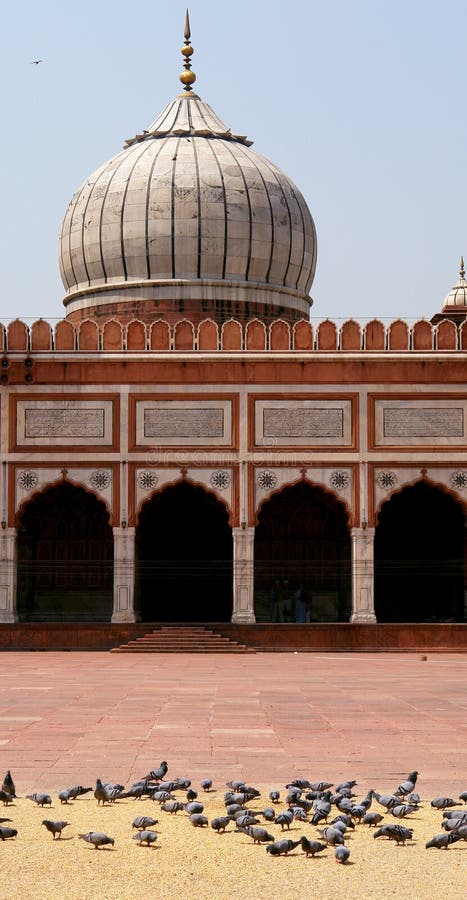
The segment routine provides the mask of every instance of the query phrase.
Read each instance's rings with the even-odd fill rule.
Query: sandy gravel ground
[[[135,900],[139,898],[168,898],[197,900],[245,898],[271,898],[337,900],[348,895],[363,900],[376,897],[418,900],[461,900],[467,896],[467,842],[458,842],[445,851],[425,848],[425,842],[441,830],[442,813],[430,808],[428,799],[420,810],[402,823],[414,829],[414,839],[405,846],[398,846],[384,839],[373,839],[373,829],[358,824],[346,841],[352,855],[346,865],[335,864],[333,847],[307,860],[299,847],[287,857],[274,858],[231,824],[225,834],[217,834],[210,828],[194,828],[184,812],[171,815],[160,810],[159,805],[149,799],[138,801],[128,799],[100,808],[91,793],[63,806],[54,795],[52,808],[39,809],[30,800],[20,798],[7,808],[0,807],[0,815],[10,817],[18,831],[17,837],[1,843],[0,897],[10,900],[52,900]],[[151,847],[140,847],[132,837],[131,823],[134,817],[143,813],[159,819],[157,844]],[[223,799],[224,785],[218,785],[216,790],[199,796],[209,819],[224,812]],[[115,846],[97,851],[77,837],[78,832],[103,831],[115,839]],[[319,838],[318,829],[308,823],[297,822],[281,836]],[[55,840],[41,823],[44,818],[69,821],[61,840]],[[284,788],[278,783],[261,786],[261,798],[248,804],[251,810],[261,810],[269,804],[268,793],[271,788]],[[277,840],[281,835],[280,826],[264,823]],[[393,816],[385,815],[385,822],[398,822]],[[277,812],[285,807],[280,802]]]

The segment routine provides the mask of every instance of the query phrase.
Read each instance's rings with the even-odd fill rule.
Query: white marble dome
[[[309,294],[316,266],[316,231],[307,204],[297,187],[277,166],[251,149],[245,137],[231,134],[210,107],[192,92],[177,96],[145,132],[126,142],[124,149],[94,172],[76,192],[65,214],[60,239],[60,268],[66,292],[65,303],[68,314],[94,310],[114,303],[147,301],[164,302],[196,301],[205,307],[211,302],[260,304],[306,316],[312,301]]]
[[[467,307],[467,282],[465,279],[465,274],[464,261],[462,256],[460,265],[459,280],[457,283],[446,296],[443,305],[443,309],[447,308],[448,310],[453,307]]]

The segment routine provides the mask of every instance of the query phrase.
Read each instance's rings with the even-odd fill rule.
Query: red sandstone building
[[[277,582],[284,600],[279,616],[294,621],[294,593],[301,587],[312,598],[311,621],[356,623],[444,621],[463,622],[466,617],[465,515],[467,495],[467,394],[466,390],[467,286],[463,272],[438,315],[410,326],[402,321],[310,325],[310,291],[316,264],[316,234],[310,212],[298,188],[275,165],[252,150],[246,138],[232,134],[213,111],[192,90],[191,49],[186,32],[184,90],[152,124],[86,180],[70,202],[61,231],[61,264],[67,316],[53,328],[43,319],[28,327],[18,319],[2,330],[1,443],[0,622],[100,622],[118,623],[180,621],[252,623],[279,617],[269,600]]]

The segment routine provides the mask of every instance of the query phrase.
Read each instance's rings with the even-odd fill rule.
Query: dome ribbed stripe
[[[196,175],[197,197],[197,223],[198,227],[197,232],[197,277],[200,278],[201,266],[202,229],[201,204],[201,193],[198,158],[196,143],[196,139],[191,140],[194,157]],[[190,129],[192,124],[190,105],[188,103],[188,118]]]
[[[223,172],[217,155],[215,149],[215,143],[207,142],[210,148],[217,165],[220,177],[223,196],[224,212],[224,246],[223,253],[222,274],[222,278],[225,279],[227,256],[228,228],[227,201],[225,181]]]
[[[270,214],[271,235],[270,240],[270,250],[268,266],[265,279],[267,284],[269,281],[269,277],[273,259],[274,249],[274,239],[275,235],[274,224],[274,219],[272,205],[270,195],[268,190],[262,173],[258,165],[255,161],[252,154],[249,155],[240,145],[239,149],[253,164],[261,179],[268,202]]]
[[[287,208],[289,223],[289,246],[288,259],[286,265],[285,272],[281,284],[286,287],[287,276],[290,266],[292,247],[292,223],[290,209],[283,187],[273,168],[269,162],[265,157],[261,156],[261,159],[271,173],[274,179],[277,183],[279,187]]]
[[[302,207],[301,206],[300,199],[293,188],[293,194],[297,204],[299,210],[302,223],[302,256],[297,278],[296,280],[295,287],[298,290],[299,283],[303,269],[305,254],[305,225]]]
[[[252,217],[251,202],[245,175],[238,162],[228,143],[225,141],[224,145],[226,149],[232,157],[240,173],[244,185],[246,198],[247,199],[249,216],[249,230],[248,251],[247,262],[245,272],[245,280],[248,280],[249,272],[251,261],[252,235]]]
[[[132,175],[137,164],[141,157],[151,149],[151,143],[146,143],[143,146],[142,152],[137,156],[133,163],[129,172],[122,199],[120,219],[120,238],[123,268],[125,280],[127,280],[127,269],[125,249],[124,226],[124,220],[125,206]]]
[[[149,244],[149,210],[152,181],[156,164],[160,154],[166,143],[161,142],[155,155],[150,170],[147,184],[145,210],[145,240],[146,256],[147,278],[151,279],[150,247]],[[154,147],[153,141],[150,146]]]
[[[99,249],[102,269],[105,282],[107,282],[107,273],[104,258],[102,235],[102,229],[105,205],[110,188],[116,174],[125,161],[123,158],[114,169],[108,181],[102,201],[101,205],[99,223]]]
[[[182,138],[178,138],[173,158],[171,191],[171,246],[172,268],[172,278],[175,279],[176,275],[175,243],[175,218],[174,214],[175,204],[175,173],[179,146]]]
[[[87,211],[95,189],[99,182],[99,180],[103,174],[107,173],[108,165],[107,165],[99,172],[90,192],[86,204],[82,217],[82,240],[83,262],[89,286],[91,284],[91,280],[86,259],[86,244],[85,239],[86,217]],[[122,152],[113,158],[112,162],[117,161]],[[102,259],[102,253],[101,240],[100,243],[100,254]],[[102,216],[102,205],[100,213]],[[103,268],[104,274],[105,278],[105,270]],[[100,225],[99,227],[99,235],[100,233]]]

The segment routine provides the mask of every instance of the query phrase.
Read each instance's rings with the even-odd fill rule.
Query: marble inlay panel
[[[16,422],[16,446],[84,446],[89,445],[107,447],[112,446],[112,400],[78,400],[61,397],[57,399],[44,399],[18,400]]]
[[[401,446],[413,447],[418,445],[440,447],[465,445],[467,441],[467,398],[429,398],[415,399],[376,399],[374,409],[374,447]]]

